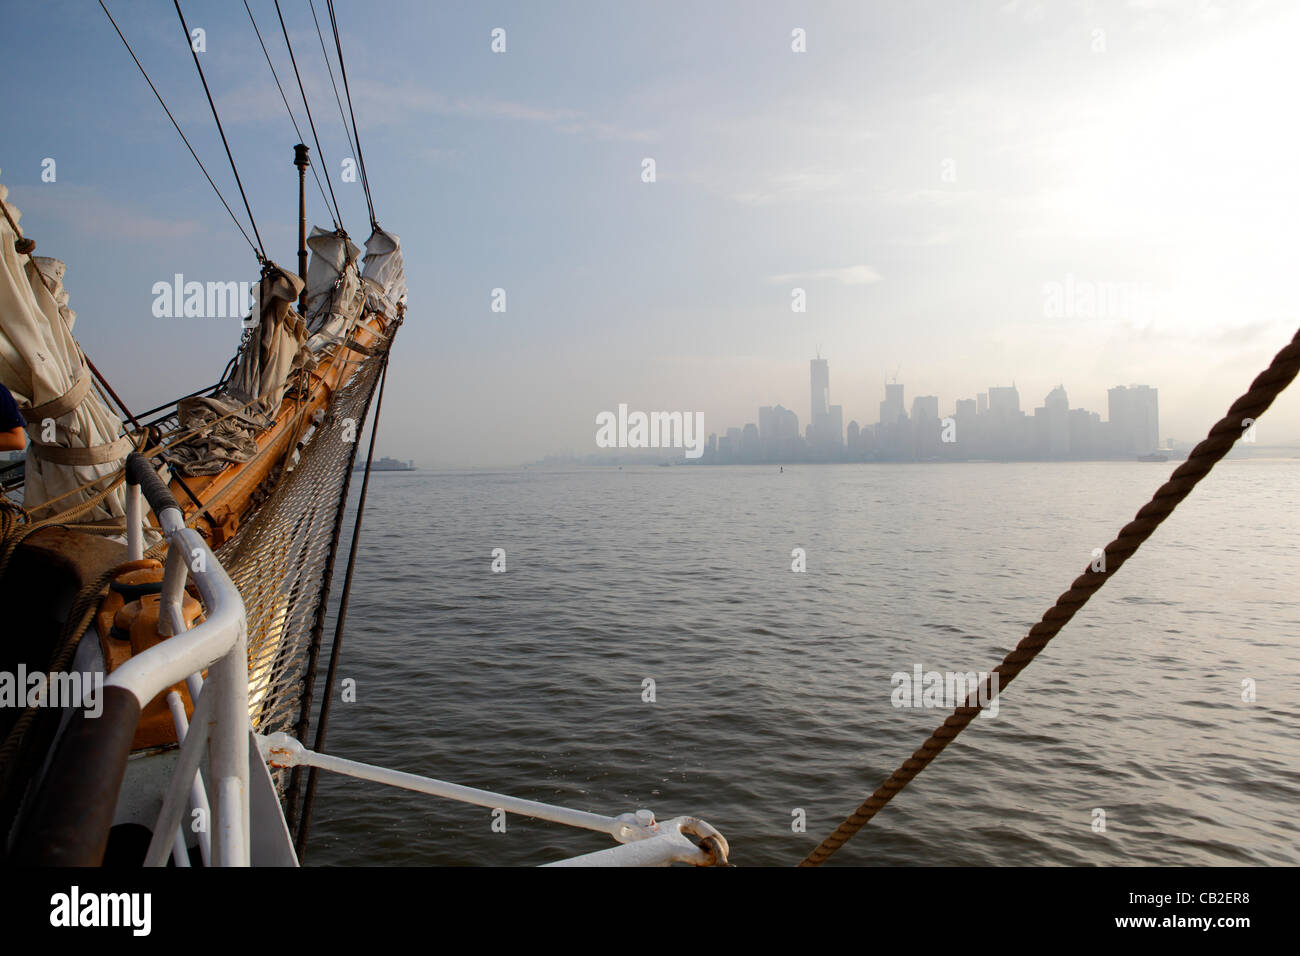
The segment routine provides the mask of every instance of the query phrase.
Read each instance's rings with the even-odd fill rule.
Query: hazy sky
[[[707,432],[756,421],[758,405],[782,403],[809,422],[809,359],[820,348],[846,422],[875,423],[884,381],[898,371],[908,395],[937,394],[946,415],[956,399],[1015,380],[1027,410],[1062,382],[1072,403],[1106,414],[1105,388],[1142,382],[1160,388],[1161,438],[1197,439],[1296,330],[1300,148],[1294,99],[1300,84],[1300,11],[1293,2],[727,3],[370,3],[336,2],[379,222],[403,238],[411,306],[394,354],[378,450],[429,467],[520,463],[552,452],[595,452],[595,414],[627,402],[633,409],[703,411]],[[151,285],[178,272],[198,281],[255,280],[257,264],[182,145],[97,5],[80,2],[6,3],[9,72],[25,79],[1,104],[0,175],[41,253],[65,259],[80,343],[136,409],[215,381],[238,342],[237,320],[153,318]],[[296,267],[295,136],[242,5],[189,2],[185,17],[208,34],[203,62],[271,258]],[[171,3],[116,0],[108,5],[236,212],[243,210]],[[281,0],[347,228],[360,241],[369,233],[361,187],[339,181],[345,139],[306,0]],[[249,0],[308,139],[273,4]],[[1292,390],[1258,426],[1260,443],[1300,439],[1300,391]],[[1078,314],[1099,285],[1116,294],[1097,315]],[[57,182],[40,182],[43,158],[57,160]],[[792,288],[806,289],[807,312],[791,311]],[[506,289],[507,312],[491,312],[492,289]],[[506,53],[489,49],[495,27],[506,30]],[[655,159],[657,182],[642,182],[644,158]],[[806,53],[791,51],[794,29],[806,31]],[[1058,310],[1045,292],[1075,290]],[[329,225],[318,193],[311,215]]]

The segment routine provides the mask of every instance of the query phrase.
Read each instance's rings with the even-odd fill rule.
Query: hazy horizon
[[[339,4],[340,29],[379,223],[402,237],[410,293],[407,320],[395,343],[377,452],[427,467],[504,466],[595,450],[596,414],[619,407],[703,413],[706,434],[757,421],[758,406],[782,404],[809,422],[808,360],[818,353],[830,362],[830,400],[861,425],[874,424],[886,382],[896,375],[911,398],[935,394],[945,415],[957,400],[1014,381],[1029,414],[1060,383],[1071,404],[1107,415],[1106,388],[1143,383],[1159,389],[1160,437],[1195,443],[1296,331],[1294,284],[1300,136],[1287,118],[1299,79],[1300,9],[1277,2],[1002,2],[963,4],[752,3],[691,6]],[[217,380],[239,339],[237,320],[154,318],[152,285],[177,273],[199,281],[254,280],[258,266],[97,6],[55,2],[10,11],[14,74],[43,77],[38,94],[6,99],[0,176],[40,254],[64,259],[79,342],[133,410],[148,408]],[[202,61],[270,258],[296,267],[296,137],[241,3],[219,10],[188,3],[186,19],[207,31]],[[116,1],[108,6],[237,214],[243,208],[172,6]],[[339,163],[349,152],[306,4],[282,3],[325,156],[311,143],[273,5],[249,1],[321,173],[329,175],[354,241],[369,234],[360,184],[342,181]],[[1258,424],[1261,446],[1300,440],[1300,394],[1292,388]],[[330,226],[314,182],[308,181],[311,220]],[[44,159],[57,160],[57,181],[41,181]],[[491,51],[493,29],[505,29],[506,52]],[[804,289],[806,312],[792,312],[793,289]],[[492,311],[494,289],[506,290],[506,312]],[[643,182],[644,159],[655,161],[655,182]]]

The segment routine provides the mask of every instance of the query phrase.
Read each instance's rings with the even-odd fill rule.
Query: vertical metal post
[[[306,220],[305,193],[305,171],[310,164],[308,147],[300,143],[294,147],[295,153],[294,164],[299,172],[299,247],[298,251],[299,275],[305,285],[299,299],[298,310],[300,315],[305,316],[307,305],[306,281],[307,277]]]
[[[249,866],[250,842],[248,798],[249,788],[247,647],[246,626],[241,620],[236,642],[228,654],[210,667],[203,695],[214,693],[213,724],[210,740],[210,765],[214,791],[212,803],[212,860],[214,866]]]
[[[142,498],[140,485],[128,482],[126,492],[126,521],[128,560],[135,561],[142,559],[144,550],[143,545],[143,519]]]
[[[178,743],[183,744],[189,730],[189,724],[182,700],[176,691],[172,690],[166,694],[166,701],[171,712]],[[212,820],[211,808],[203,784],[201,775],[196,773],[191,787],[190,808],[201,811],[202,818],[205,822]],[[211,866],[211,846],[209,826],[198,827],[197,836],[202,861],[205,866]],[[191,701],[198,701],[197,689],[201,686],[201,677],[196,674],[187,679],[187,688],[191,692]],[[187,856],[185,865],[189,865]]]

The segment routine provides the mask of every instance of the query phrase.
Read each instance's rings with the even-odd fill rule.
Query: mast
[[[308,147],[300,143],[295,146],[294,164],[299,172],[299,243],[298,256],[300,277],[303,281],[303,289],[299,296],[298,312],[305,317],[307,304],[307,291],[306,287],[307,273],[305,186],[305,171],[310,164]]]

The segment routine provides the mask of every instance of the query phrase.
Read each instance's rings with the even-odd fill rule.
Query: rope
[[[243,0],[245,7],[256,34],[265,57],[292,123],[300,143],[303,139],[301,132],[283,89],[264,42],[247,1]],[[313,163],[311,167],[321,195],[336,230],[340,228],[340,225],[329,208],[329,201],[326,195],[317,167]]]
[[[165,440],[161,437],[157,443],[141,453],[148,457],[153,457],[161,452],[169,450],[182,444],[191,438],[231,418],[241,415],[254,405],[261,401],[261,397],[255,397],[234,410],[209,422],[199,425],[179,434],[173,433],[167,436]]]
[[[1243,434],[1243,419],[1257,419],[1300,372],[1300,330],[1291,342],[1277,353],[1269,367],[1254,379],[1248,391],[1234,402],[1226,415],[1211,428],[1207,436],[1104,550],[1106,571],[1093,571],[1091,564],[997,667],[998,686],[995,692],[990,675],[901,766],[834,831],[798,865],[815,867],[826,861],[935,758],[980,712],[979,698],[989,701],[1013,681],[1120,567],[1131,557]]]
[[[30,255],[35,246],[35,241],[24,237],[21,230],[9,210],[7,202],[0,200],[0,207],[3,211],[4,217],[15,233],[15,248],[18,253]],[[42,282],[45,283],[44,275],[37,269],[37,273],[41,278]]]
[[[186,43],[192,55],[227,155],[257,241],[259,262],[266,263],[265,249],[259,233],[240,177],[222,125],[196,51],[194,50],[190,32],[184,18],[178,0],[173,0],[175,8],[185,33]]]
[[[275,5],[293,67],[308,120],[317,149],[317,155],[321,158],[321,162],[325,163],[324,155],[314,124],[310,109],[287,30],[280,7],[279,0],[275,0]],[[326,180],[334,207],[337,221],[342,229],[342,218],[332,186],[332,181],[327,174]]]
[[[262,399],[254,398],[238,409],[212,421],[182,433],[180,437],[168,436],[169,440],[165,445],[160,443],[144,453],[148,457],[180,445],[198,433],[212,428],[221,422],[241,414]],[[186,517],[186,524],[193,527],[197,520],[223,501],[226,496],[236,490],[235,484],[229,484],[205,504]],[[350,356],[346,356],[341,366],[342,370],[338,379],[340,389],[354,370],[350,366],[355,364],[360,368],[361,360],[353,360]],[[309,387],[306,400],[301,403],[295,414],[294,428],[296,429],[306,412],[306,408],[315,392]],[[285,462],[295,449],[297,439],[307,431],[305,425],[292,442],[287,444]],[[303,369],[310,377],[318,374],[312,370]],[[323,385],[323,378],[318,378],[318,385]]]
[[[260,255],[259,250],[240,223],[180,127],[145,70],[102,0],[98,0],[100,5],[157,99],[211,186],[233,221],[256,255]]]
[[[57,514],[35,521],[31,513],[6,497],[0,499],[0,553],[0,579],[3,579],[12,555],[24,539],[42,528],[68,524],[71,520],[99,506],[125,480],[125,467],[116,471],[89,481],[56,497],[43,502],[39,507],[43,509],[66,498],[86,490],[101,481],[112,479],[112,483],[94,495]],[[144,442],[142,435],[137,441],[137,451]]]
[[[349,112],[352,120],[353,134],[353,139],[355,143],[362,179],[363,188],[368,206],[372,228],[377,230],[378,226],[375,216],[373,202],[355,118],[341,45],[341,41],[333,4],[333,0],[327,0],[327,5],[340,66],[340,71],[344,84]]]
[[[0,498],[0,507],[6,506],[19,510],[27,522],[19,539],[11,542],[9,536],[15,523],[11,516],[0,514],[0,578],[8,561],[8,555],[21,539],[41,527],[67,524],[69,519],[84,513],[101,503],[125,479],[125,466],[113,472],[91,479],[72,489],[41,503],[40,508],[45,509],[67,498],[88,490],[103,481],[112,479],[112,484],[87,500],[53,516],[37,521],[32,520],[29,512],[5,498]],[[146,457],[152,458],[229,419],[241,415],[262,399],[254,397],[234,410],[212,421],[179,433],[174,433],[146,448],[147,433],[137,433],[136,450]],[[189,516],[186,522],[190,525],[219,500],[214,498],[207,506]],[[350,373],[349,365],[354,363],[349,356],[344,365],[344,378]]]
[[[344,113],[334,76],[331,63],[325,45],[323,36],[314,6],[313,0],[309,0],[309,4],[320,42],[323,56],[339,110],[345,133],[345,138],[350,149],[355,153],[356,149],[347,124],[347,119]]]
[[[81,637],[85,632],[109,587],[122,565],[116,565],[102,573],[79,592],[70,609],[58,639],[46,674],[63,672],[70,662]],[[62,712],[57,709],[29,705],[21,714],[0,746],[0,795],[7,797],[19,764],[23,760],[22,745],[33,722],[41,711],[57,716]],[[146,558],[161,557],[168,543],[164,538],[144,553]],[[30,763],[33,751],[29,750],[26,763]]]
[[[53,516],[35,521],[29,512],[6,497],[0,497],[0,580],[5,576],[10,561],[17,548],[27,537],[44,528],[61,525],[76,530],[110,533],[115,529],[77,524],[68,521],[100,505],[125,479],[125,467],[113,473],[95,479],[41,504],[43,508],[111,477],[112,483],[93,496]],[[56,673],[64,670],[117,570],[115,565],[83,588],[71,606],[46,673]],[[0,802],[8,804],[8,792],[19,761],[24,758],[19,749],[39,711],[50,709],[32,706],[25,709],[13,726],[0,748]],[[165,538],[148,550],[144,557],[158,557],[166,547]],[[137,448],[143,444],[148,436],[142,433],[137,438]]]
[[[368,454],[358,501],[344,582],[336,618],[335,632],[331,650],[313,750],[323,754],[325,743],[341,646],[343,639],[354,569],[368,488],[387,375],[389,353],[385,352],[380,372],[380,380],[374,417],[372,421]],[[296,852],[300,863],[305,853],[317,786],[318,768],[312,767],[309,772],[296,841]],[[347,467],[352,468],[355,462],[355,449]],[[395,326],[389,338],[390,343],[397,330]],[[323,624],[324,603],[322,599],[321,610]],[[346,502],[346,482],[342,501]]]

